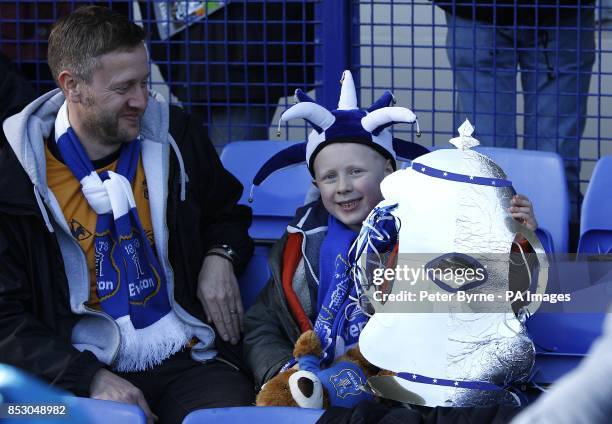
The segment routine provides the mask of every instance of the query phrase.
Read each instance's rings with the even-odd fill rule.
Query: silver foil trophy
[[[459,136],[450,140],[453,148],[436,150],[414,160],[411,167],[391,174],[380,184],[384,199],[373,211],[365,222],[356,244],[359,257],[356,277],[372,316],[361,334],[359,344],[363,355],[376,366],[394,372],[396,376],[376,377],[369,382],[376,395],[410,403],[429,406],[474,406],[498,403],[520,403],[512,388],[513,384],[527,379],[534,363],[535,349],[525,329],[524,319],[537,310],[539,302],[530,302],[529,294],[545,292],[548,274],[548,260],[535,233],[513,219],[507,211],[515,191],[502,169],[487,157],[471,149],[480,143],[472,136],[473,128],[467,120],[459,129]],[[523,301],[516,301],[516,292],[521,293]]]

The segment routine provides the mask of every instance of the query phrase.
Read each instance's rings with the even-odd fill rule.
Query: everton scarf
[[[115,365],[118,371],[141,371],[152,367],[184,347],[190,337],[186,327],[175,315],[170,304],[164,271],[160,265],[144,232],[139,218],[131,186],[139,162],[141,142],[139,138],[122,145],[116,172],[108,171],[97,173],[80,141],[68,122],[67,106],[65,102],[59,111],[55,124],[56,144],[65,164],[81,184],[84,197],[98,216],[94,239],[96,282],[97,292],[102,310],[112,317],[118,325],[121,333],[121,342]]]
[[[358,342],[359,336],[368,319],[359,306],[357,292],[351,271],[352,258],[348,257],[352,245],[358,234],[344,225],[331,215],[329,215],[327,235],[321,246],[320,255],[320,284],[317,297],[317,307],[319,312],[314,325],[314,330],[320,338],[323,350],[322,363],[327,365],[331,363],[336,355],[340,355],[353,345]]]

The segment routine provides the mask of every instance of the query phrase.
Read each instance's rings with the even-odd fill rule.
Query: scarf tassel
[[[129,317],[125,316],[115,319],[121,330],[122,341],[115,365],[116,370],[121,372],[138,371],[144,371],[162,363],[166,359],[186,346],[190,339],[188,327],[180,321],[173,310],[155,323],[143,329],[135,329]]]

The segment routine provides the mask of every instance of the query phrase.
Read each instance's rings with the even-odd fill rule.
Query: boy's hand
[[[243,326],[243,317],[244,313],[237,280],[233,270],[233,265],[228,259],[213,255],[205,257],[198,279],[197,297],[201,302],[209,323],[214,323],[218,333],[223,340],[234,344],[238,343]]]
[[[512,217],[524,225],[531,230],[534,231],[538,228],[538,224],[533,211],[533,206],[530,200],[525,196],[521,194],[516,194],[511,200],[511,205],[508,210]]]

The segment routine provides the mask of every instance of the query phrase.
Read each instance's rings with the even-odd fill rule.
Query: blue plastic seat
[[[67,415],[60,415],[37,417],[33,416],[27,417],[21,417],[14,422],[33,424],[43,423],[48,424],[79,424],[83,423],[102,424],[110,423],[117,424],[146,424],[146,419],[144,413],[138,406],[121,403],[70,396],[65,393],[50,387],[39,380],[12,366],[0,364],[0,403],[7,403],[26,404],[33,405],[57,405],[65,408]]]
[[[183,424],[202,424],[206,423],[225,424],[244,424],[267,423],[300,424],[314,424],[320,417],[324,411],[319,409],[309,409],[293,407],[234,407],[228,408],[205,409],[192,412],[184,419]]]
[[[594,340],[602,334],[603,326],[610,301],[610,295],[612,288],[612,279],[591,286],[587,286],[571,292],[572,302],[560,307],[558,312],[554,313],[538,312],[528,319],[526,323],[528,331],[536,346],[537,350],[534,382],[539,383],[550,384],[578,365],[581,360],[586,356]],[[575,273],[569,268],[563,268],[564,272],[571,275],[580,271],[581,262],[575,262]]]
[[[597,163],[595,167],[588,187],[583,200],[581,218],[580,237],[578,248],[578,253],[607,254],[612,253],[612,188],[610,184],[612,180],[612,156],[603,156]]]
[[[87,417],[87,421],[82,421],[92,424],[146,424],[146,417],[142,409],[135,405],[111,401],[93,399],[89,398],[71,397],[66,399]]]
[[[253,257],[238,281],[245,310],[254,303],[255,299],[270,277],[270,273],[267,260],[270,244],[282,236],[286,227],[294,216],[297,208],[303,205],[312,180],[306,166],[298,166],[280,170],[272,175],[261,185],[253,189],[253,203],[248,202],[252,180],[263,163],[279,151],[291,146],[295,142],[263,140],[265,141],[245,141],[233,142],[226,145],[220,156],[223,164],[244,186],[244,191],[239,203],[252,207],[253,213],[253,221],[248,233],[255,241],[256,245]]]
[[[530,317],[527,321],[527,328],[536,345],[536,362],[534,367],[532,381],[538,384],[552,384],[564,375],[574,369],[585,358],[592,343],[602,332],[602,328],[605,317],[605,313],[541,313]]]
[[[537,313],[528,319],[526,324],[529,332],[533,337],[535,343],[540,350],[544,352],[581,355],[586,354],[594,340],[602,334],[602,328],[606,313],[574,313],[560,312],[558,313]]]
[[[556,153],[527,150],[487,147],[477,147],[476,150],[489,157],[504,170],[518,193],[524,194],[532,201],[535,213],[539,226],[537,233],[546,251],[564,253],[568,252],[569,238],[569,199],[564,168],[562,158]]]
[[[245,311],[253,305],[259,293],[265,286],[271,275],[268,264],[268,258],[269,248],[264,246],[256,246],[253,255],[247,267],[239,279],[239,285],[243,306]]]
[[[245,189],[239,203],[250,206],[253,211],[253,222],[249,231],[252,238],[256,241],[273,241],[281,237],[287,225],[293,217],[297,208],[303,204],[312,180],[306,166],[297,166],[281,170],[273,174],[262,184],[253,190],[253,203],[248,202],[252,180],[262,165],[266,161],[276,153],[296,143],[287,141],[269,141],[243,141],[228,143],[221,154],[221,160],[226,169],[239,179]]]

